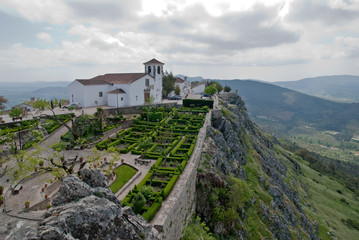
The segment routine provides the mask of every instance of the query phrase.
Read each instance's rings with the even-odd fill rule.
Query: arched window
[[[148,66],[148,73],[151,73],[151,66]]]
[[[161,67],[159,65],[157,68],[157,73],[160,74],[161,72]]]

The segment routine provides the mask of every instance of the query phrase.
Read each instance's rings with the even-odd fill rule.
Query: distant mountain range
[[[72,82],[67,82],[34,82],[30,83],[20,82],[1,82],[0,95],[5,97],[9,102],[5,105],[7,110],[14,106],[23,102],[23,101],[27,101],[31,99],[31,97],[39,98],[43,98],[49,100],[56,98],[59,99],[67,99],[68,95],[67,86]]]
[[[324,76],[312,78],[308,78],[296,81],[278,82],[273,82],[273,84],[300,92],[315,96],[320,97],[331,100],[349,102],[359,102],[359,76],[345,75],[339,75],[335,76]]]
[[[321,130],[329,130],[340,131],[354,126],[359,131],[359,103],[339,103],[301,93],[271,84],[249,80],[221,80],[220,84],[229,86],[234,90],[238,90],[238,94],[242,97],[245,102],[249,112],[255,118],[280,123],[283,127],[288,129],[300,125],[306,125],[314,127]]]

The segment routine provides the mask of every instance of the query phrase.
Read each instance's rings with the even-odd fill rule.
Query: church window
[[[121,101],[123,101],[123,97],[121,97]]]
[[[99,92],[99,97],[103,97],[103,92]]]
[[[145,85],[146,87],[149,86],[149,79],[145,79]]]
[[[161,67],[159,65],[157,68],[157,72],[159,75],[161,71]]]
[[[151,73],[151,66],[148,66],[148,73]]]

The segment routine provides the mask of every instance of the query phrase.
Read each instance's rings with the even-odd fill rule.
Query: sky
[[[220,0],[68,0],[0,0],[0,82],[63,81],[91,78],[101,74],[121,72],[144,72],[143,63],[153,58],[165,63],[165,70],[174,74],[181,74],[192,77],[198,76],[214,79],[257,79],[267,81],[291,81],[309,77],[346,74],[359,76],[359,0]]]

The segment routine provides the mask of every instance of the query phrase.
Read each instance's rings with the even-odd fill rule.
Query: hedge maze
[[[131,190],[123,200],[122,204],[126,206],[131,206],[135,212],[141,214],[148,222],[152,219],[161,206],[162,202],[170,193],[180,175],[184,169],[194,149],[198,133],[204,123],[206,114],[209,110],[208,106],[191,108],[169,109],[160,108],[156,109],[151,108],[151,112],[147,111],[142,113],[129,129],[118,131],[116,138],[109,138],[95,145],[99,149],[106,149],[113,146],[119,153],[127,153],[131,151],[132,154],[141,155],[141,158],[157,160],[140,183]]]

